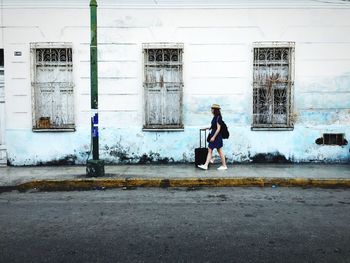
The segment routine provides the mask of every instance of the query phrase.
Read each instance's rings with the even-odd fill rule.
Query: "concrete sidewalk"
[[[264,186],[268,185],[287,186],[346,186],[350,187],[350,164],[334,164],[330,165],[322,164],[244,164],[229,165],[229,169],[225,171],[220,171],[216,170],[217,165],[213,165],[209,170],[205,171],[198,169],[192,164],[183,164],[153,165],[150,164],[146,165],[118,165],[105,167],[106,176],[101,178],[88,178],[85,174],[85,166],[57,166],[35,167],[0,167],[0,187],[4,188],[24,190],[35,188],[46,190],[66,190],[100,188],[108,188],[134,186],[175,186],[179,187],[184,186]]]

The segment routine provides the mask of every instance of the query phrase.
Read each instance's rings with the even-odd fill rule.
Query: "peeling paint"
[[[322,126],[306,128],[296,125],[293,131],[275,132],[262,131],[256,132],[250,130],[250,126],[241,127],[235,126],[231,119],[226,116],[225,120],[230,129],[230,139],[224,141],[223,150],[229,163],[274,162],[291,162],[295,163],[308,162],[341,163],[350,162],[349,145],[340,146],[317,145],[314,140],[321,137],[323,133],[328,132],[350,134],[350,127],[338,127]],[[135,128],[121,129],[109,128],[101,129],[100,146],[100,157],[108,164],[134,164],[173,163],[188,163],[194,161],[194,149],[199,147],[199,127],[192,127],[186,127],[184,132],[167,132],[161,133],[143,132],[140,137],[140,130]],[[65,133],[57,136],[54,144],[50,134],[38,134],[23,130],[12,131],[7,133],[9,164],[14,165],[79,164],[85,164],[89,154],[90,140],[89,128],[85,130],[79,130],[75,133]],[[219,162],[219,157],[214,150],[214,156]],[[17,141],[26,141],[26,144],[18,144]]]
[[[283,155],[277,152],[273,152],[275,153],[260,153],[255,155],[251,157],[252,162],[255,163],[291,163],[291,161],[286,159],[287,158]]]
[[[224,119],[230,130],[230,140],[225,140],[223,150],[229,163],[272,162],[325,162],[329,163],[350,162],[349,145],[337,146],[319,145],[317,140],[324,133],[342,133],[349,138],[350,130],[350,83],[349,60],[343,54],[349,54],[346,39],[349,28],[342,26],[340,22],[332,27],[310,24],[310,16],[321,18],[318,10],[302,9],[297,14],[287,9],[278,10],[284,17],[279,26],[269,26],[258,21],[267,21],[271,15],[268,9],[264,12],[236,9],[225,10],[215,9],[204,12],[200,10],[161,9],[137,10],[111,10],[101,9],[103,19],[99,34],[99,41],[104,45],[99,45],[101,101],[100,144],[100,158],[109,164],[168,163],[194,162],[194,148],[199,146],[198,129],[210,125],[210,105],[217,103],[221,105]],[[49,26],[46,20],[37,19],[38,26],[43,30],[41,35],[28,28],[9,29],[5,43],[9,50],[20,48],[23,53],[22,62],[5,61],[6,69],[6,121],[5,142],[9,165],[85,164],[89,156],[90,146],[89,98],[85,88],[89,86],[89,46],[82,43],[82,37],[88,38],[86,27],[77,26],[76,21],[86,16],[85,10],[74,10],[74,16],[67,16],[64,25],[57,19]],[[76,132],[35,133],[31,130],[30,61],[30,51],[27,47],[29,42],[62,41],[72,42],[75,51],[74,62],[74,85]],[[274,36],[281,36],[297,43],[295,55],[295,81],[293,89],[293,115],[294,129],[290,131],[251,131],[253,105],[253,65],[251,49],[253,41],[276,40]],[[179,42],[184,43],[183,108],[184,132],[142,132],[144,122],[142,43]],[[324,14],[332,20],[348,21],[348,10],[325,10]],[[29,23],[42,11],[28,10],[29,13],[22,17],[23,24]],[[246,27],[247,18],[256,16],[257,27]],[[298,20],[306,22],[303,26],[298,26]],[[225,21],[225,26],[221,26],[221,21]],[[235,34],[230,33],[234,28]]]
[[[69,155],[64,157],[48,161],[41,161],[33,163],[27,164],[27,165],[46,166],[54,166],[71,165],[75,165],[77,160],[77,156],[73,155]],[[9,159],[8,160],[8,164],[9,166],[13,166],[16,165],[15,159],[11,158]],[[27,159],[27,162],[30,162],[30,159]]]

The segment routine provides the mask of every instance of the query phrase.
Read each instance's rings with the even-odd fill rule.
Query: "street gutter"
[[[284,178],[248,177],[240,178],[237,177],[233,178],[175,178],[171,179],[157,178],[98,178],[80,179],[58,180],[37,180],[20,184],[15,186],[0,186],[0,193],[16,190],[22,192],[34,189],[41,191],[66,191],[89,190],[101,190],[117,188],[121,188],[126,189],[138,187],[159,187],[163,188],[172,187],[245,187],[253,186],[268,187],[323,187],[327,188],[338,187],[350,187],[350,179],[343,179],[339,178],[335,179],[294,178]]]

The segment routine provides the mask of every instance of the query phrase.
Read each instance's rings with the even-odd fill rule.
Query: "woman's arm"
[[[221,125],[217,122],[217,128],[215,133],[210,140],[212,143],[214,141],[216,137],[219,133],[221,129]]]

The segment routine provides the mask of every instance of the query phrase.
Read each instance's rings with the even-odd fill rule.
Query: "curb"
[[[159,187],[163,188],[170,187],[225,187],[258,186],[263,187],[267,186],[290,187],[350,187],[350,179],[319,179],[297,178],[271,178],[247,177],[245,178],[211,178],[159,179],[149,178],[151,179],[132,178],[124,179],[103,179],[99,178],[85,179],[59,180],[41,180],[33,181],[17,185],[18,186],[4,186],[0,187],[0,192],[13,191],[13,190],[24,191],[32,189],[43,191],[63,191],[86,190],[92,190],[96,189],[100,190],[118,188],[153,187]]]

